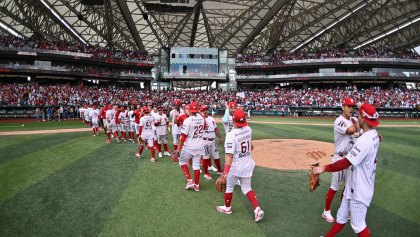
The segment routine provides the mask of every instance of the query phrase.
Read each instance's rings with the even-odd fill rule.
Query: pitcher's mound
[[[332,159],[331,155],[333,154],[334,146],[332,143],[310,140],[292,139],[268,139],[264,140],[253,140],[254,147],[254,151],[252,152],[252,156],[258,166],[280,169],[296,170],[309,169],[309,165],[316,163],[320,163],[320,165],[325,165],[331,163]]]

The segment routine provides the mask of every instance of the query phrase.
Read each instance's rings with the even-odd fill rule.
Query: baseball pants
[[[113,133],[118,131],[118,128],[116,124],[114,123],[108,123],[107,126],[107,130],[108,128],[107,132],[109,133]]]
[[[340,184],[341,182],[345,183],[345,179],[346,173],[347,170],[341,170],[343,171],[336,172],[332,172],[332,179],[330,188],[335,191],[336,191],[340,188]],[[339,160],[343,159],[344,158],[337,155],[335,153],[332,160],[333,162],[333,163]]]
[[[146,142],[146,143],[148,147],[152,147],[154,146],[153,137],[145,137],[141,136],[141,139]]]
[[[168,143],[167,138],[167,134],[163,134],[165,135],[158,135],[158,141],[157,139],[158,144],[166,144]]]
[[[203,159],[209,159],[211,155],[212,158],[213,156],[213,159],[219,159],[220,157],[218,151],[218,146],[216,142],[214,141],[207,141],[204,146],[204,152]]]
[[[118,124],[118,130],[121,132],[126,132],[127,129],[127,125],[125,124]]]
[[[199,150],[195,151],[188,150],[186,149],[182,149],[179,159],[179,165],[181,166],[187,164],[187,163],[191,157],[192,159],[192,166],[193,170],[200,170],[200,163],[201,157],[203,152]]]
[[[232,193],[234,189],[234,188],[237,184],[238,180],[240,181],[240,186],[243,193],[245,195],[250,191],[252,190],[251,183],[251,178],[253,177],[239,177],[235,175],[232,173],[228,173],[227,178],[226,188],[226,192],[224,193]]]
[[[92,128],[96,128],[99,127],[98,120],[92,120]]]
[[[353,229],[355,233],[358,233],[365,229],[367,225],[366,224],[365,220],[367,212],[368,207],[364,204],[362,202],[350,199],[343,199],[341,203],[340,207],[337,213],[337,223],[342,224],[343,224],[347,223],[349,215],[350,217],[350,222]]]

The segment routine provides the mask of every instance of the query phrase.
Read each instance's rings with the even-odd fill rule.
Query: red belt
[[[203,140],[214,141],[214,138],[203,138]]]

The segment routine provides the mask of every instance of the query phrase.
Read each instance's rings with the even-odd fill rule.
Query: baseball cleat
[[[185,187],[186,190],[194,188],[194,182],[193,184],[192,180],[188,180],[188,182],[186,186]]]
[[[223,175],[225,173],[221,172],[219,172],[218,170],[217,175]]]
[[[329,210],[330,211],[326,211],[324,210],[322,214],[322,216],[327,222],[332,223],[335,221],[332,215],[331,216],[331,211]]]
[[[108,138],[107,143],[111,143],[111,142]]]
[[[217,168],[216,169],[213,165],[207,168],[209,169],[207,170],[217,172],[218,171]]]
[[[212,178],[210,174],[204,174],[204,178],[207,180],[212,180]]]
[[[97,134],[93,134],[94,138],[96,135]]]
[[[158,155],[159,158],[162,158],[163,157],[161,152],[159,152]]]
[[[262,220],[264,215],[264,211],[259,207],[258,207],[254,210],[255,216],[255,222],[258,222]]]
[[[156,158],[151,158],[151,162],[156,162],[155,159]]]
[[[141,159],[142,158],[140,154],[138,153],[135,154],[138,159]]]
[[[199,184],[194,184],[194,189],[196,192],[200,191],[200,187]]]
[[[231,207],[221,206],[216,206],[216,208],[219,212],[227,214],[231,214],[232,213],[232,209]]]
[[[166,151],[164,153],[165,156],[171,156],[171,153],[170,153]]]

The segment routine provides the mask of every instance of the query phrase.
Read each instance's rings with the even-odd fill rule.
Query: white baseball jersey
[[[167,127],[168,119],[166,115],[167,114],[161,114],[163,115],[156,114],[154,120],[156,128],[157,135],[166,135],[167,133]],[[159,123],[157,126],[156,123],[160,122]]]
[[[107,122],[108,120],[110,124],[115,124],[116,122],[116,111],[113,109],[111,109],[106,112],[106,116]]]
[[[147,138],[145,139],[153,138],[153,130],[154,124],[153,126],[154,121],[153,117],[150,115],[144,115],[140,120],[140,125],[142,128],[142,132],[141,134],[142,138]]]
[[[227,134],[232,130],[234,126],[233,121],[233,116],[231,115],[229,115],[228,121],[227,123],[223,123],[224,129],[226,134]]]
[[[118,118],[121,124],[127,124],[128,122],[127,111],[121,111],[119,114]]]
[[[230,132],[226,135],[225,146],[225,153],[229,154],[233,154],[233,159],[230,170],[230,173],[238,177],[251,177],[253,173],[253,170],[255,166],[255,163],[251,156],[251,147],[252,129],[248,126],[240,128],[235,128]]]
[[[90,116],[91,118],[93,123],[99,122],[98,121],[99,117],[99,113],[100,113],[99,109],[94,109],[90,110],[89,118]]]
[[[346,156],[352,165],[348,171],[348,175],[346,181],[346,186],[344,196],[347,199],[351,199],[359,201],[369,206],[373,196],[374,190],[374,185],[377,161],[377,154],[380,142],[379,141],[379,136],[376,129],[371,129],[361,135],[354,146]]]
[[[131,123],[134,123],[135,121],[135,117],[133,116],[134,112],[135,111],[131,110],[127,113],[128,118]]]
[[[215,138],[215,130],[217,127],[216,123],[213,117],[209,116],[206,119],[206,127],[204,131],[203,138],[210,139]]]
[[[79,112],[80,118],[84,118],[84,113],[85,109],[83,108],[79,108]]]
[[[205,123],[205,119],[199,114],[197,114],[194,116],[190,115],[189,117],[184,120],[183,125],[181,131],[181,133],[187,135],[186,141],[184,143],[184,148],[187,149],[196,151],[197,150],[202,150],[203,148],[203,141],[202,137],[204,132]]]
[[[353,145],[353,136],[351,135],[346,134],[347,129],[353,125],[352,121],[349,119],[344,118],[341,114],[335,121],[334,124],[334,147],[335,145],[334,152],[336,154],[340,154],[344,155],[347,154]]]
[[[90,117],[90,111],[93,109],[89,108],[85,108],[87,109],[84,109],[84,114],[83,112],[84,116],[84,117],[86,121],[90,121],[91,120]]]
[[[176,110],[174,109],[170,111],[170,117],[172,124],[172,133],[175,134],[180,134],[180,129],[177,125],[175,121],[175,118]],[[178,117],[185,113],[183,109],[180,109],[179,114],[178,112]]]

